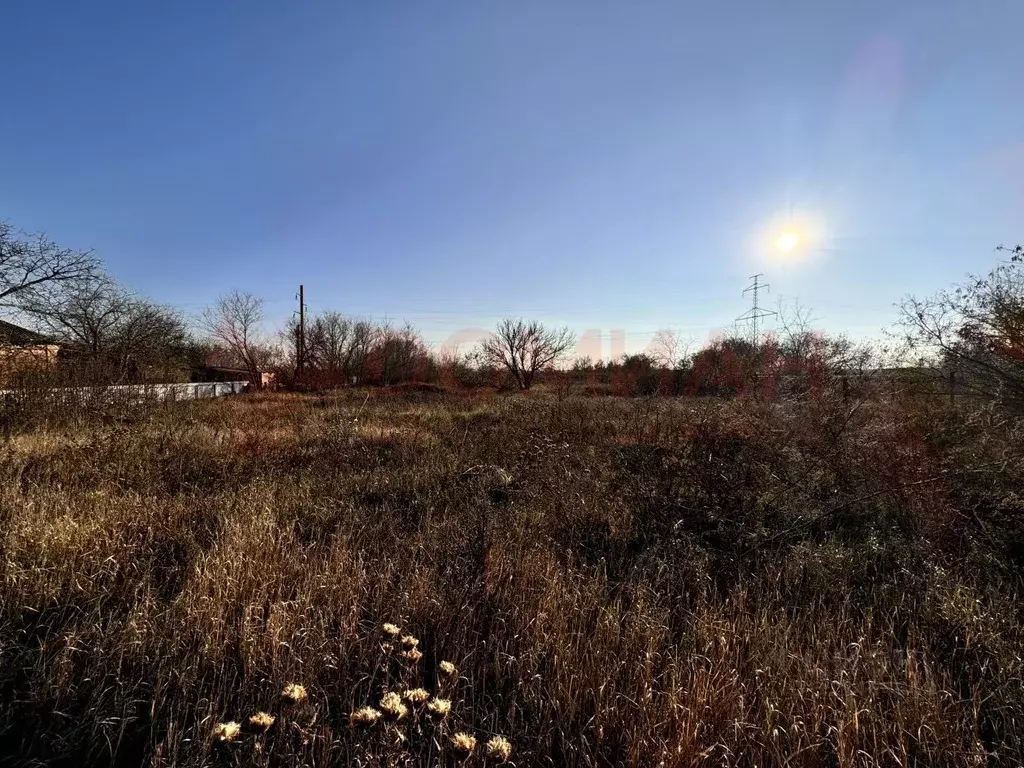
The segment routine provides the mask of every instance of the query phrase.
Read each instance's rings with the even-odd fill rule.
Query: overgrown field
[[[1024,431],[993,408],[898,397],[865,402],[599,398],[366,390],[326,396],[264,395],[81,417],[10,429],[3,443],[0,533],[0,765],[495,765],[486,742],[506,736],[518,766],[863,765],[1015,765],[1024,762],[1024,500]],[[350,715],[366,705],[383,714],[376,722],[355,723]],[[477,738],[469,757],[451,742],[459,731]],[[430,703],[387,697],[419,688],[431,693]],[[274,723],[249,723],[256,712],[271,714]],[[393,640],[383,624],[402,628]]]

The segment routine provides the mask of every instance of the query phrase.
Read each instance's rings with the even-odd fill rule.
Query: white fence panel
[[[248,381],[231,381],[225,382],[176,383],[172,384],[138,385],[115,385],[104,387],[56,388],[45,390],[0,390],[0,398],[7,399],[42,396],[58,403],[80,403],[92,401],[117,402],[131,402],[192,400],[214,398],[243,393],[248,385]]]

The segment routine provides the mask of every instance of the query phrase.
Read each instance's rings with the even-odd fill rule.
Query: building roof
[[[0,346],[20,346],[18,347],[45,345],[55,343],[52,339],[36,332],[5,321],[0,320]]]
[[[248,375],[248,369],[236,366],[214,365],[208,363],[198,366],[194,366],[195,369],[200,370],[214,371],[236,373],[240,373]]]

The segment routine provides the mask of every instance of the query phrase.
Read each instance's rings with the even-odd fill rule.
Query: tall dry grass
[[[0,763],[14,765],[496,765],[505,747],[488,755],[488,740],[507,739],[515,765],[599,766],[782,765],[1014,765],[1024,761],[1022,474],[1021,426],[996,411],[894,397],[851,403],[825,397],[800,403],[439,394],[361,391],[323,397],[271,395],[147,408],[35,427],[13,420],[4,441],[0,498]],[[387,694],[421,689],[451,705],[441,720],[411,698],[401,719],[372,718]],[[387,622],[418,639],[416,660],[382,627]],[[302,685],[305,697],[282,696],[287,685]]]

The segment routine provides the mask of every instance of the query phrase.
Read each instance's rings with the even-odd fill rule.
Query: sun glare
[[[783,253],[788,253],[792,251],[799,245],[801,238],[797,232],[789,230],[780,234],[775,241],[775,246],[777,250]]]

